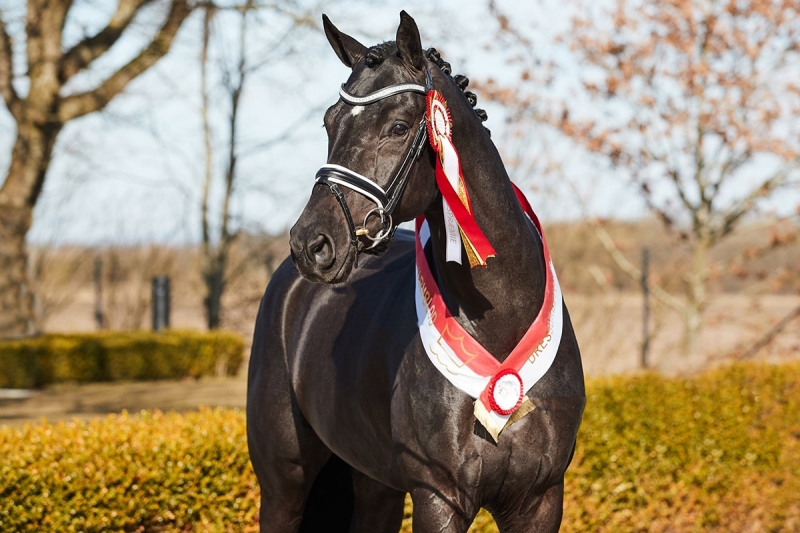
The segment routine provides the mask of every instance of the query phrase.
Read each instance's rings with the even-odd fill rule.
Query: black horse
[[[464,329],[501,362],[507,358],[537,316],[545,298],[546,269],[542,241],[518,201],[498,153],[482,123],[486,113],[474,109],[474,94],[462,92],[467,82],[463,76],[450,77],[450,68],[433,49],[423,50],[415,21],[403,11],[395,41],[367,48],[339,30],[323,15],[326,36],[340,60],[352,70],[341,99],[326,112],[324,122],[329,138],[328,169],[320,172],[308,204],[291,231],[292,260],[286,259],[267,287],[256,322],[248,380],[247,424],[250,456],[261,487],[260,525],[263,531],[319,531],[398,532],[407,491],[412,496],[415,532],[465,532],[482,506],[490,511],[502,532],[559,530],[562,515],[563,477],[572,456],[585,401],[584,381],[578,345],[565,307],[559,349],[547,373],[526,394],[535,409],[504,430],[496,442],[474,418],[474,399],[455,387],[433,366],[421,343],[415,304],[415,244],[413,233],[399,229],[388,247],[396,223],[426,216],[431,233],[426,255],[448,309]],[[441,196],[434,177],[436,156],[420,132],[427,103],[417,88],[432,85],[447,100],[452,116],[452,140],[459,153],[474,217],[497,253],[485,269],[445,260],[446,233]],[[356,176],[370,176],[379,187],[371,190],[368,182]]]

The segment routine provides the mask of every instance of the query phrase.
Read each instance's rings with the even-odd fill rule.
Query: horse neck
[[[535,319],[543,302],[546,275],[540,239],[519,204],[499,154],[474,112],[456,86],[450,82],[441,90],[450,108],[453,119],[453,141],[459,154],[465,182],[477,223],[496,251],[496,257],[488,259],[486,268],[471,268],[465,254],[461,264],[446,261],[446,234],[440,200],[435,202],[426,213],[431,233],[433,265],[445,303],[458,322],[480,343],[499,360],[505,360]]]

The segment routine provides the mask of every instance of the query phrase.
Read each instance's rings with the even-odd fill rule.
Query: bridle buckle
[[[364,250],[371,250],[377,246],[391,234],[393,223],[391,215],[382,208],[376,207],[367,212],[364,218],[362,227],[356,230],[356,235],[363,236],[372,241],[372,245]],[[367,222],[370,216],[376,212],[381,218],[381,223],[382,227],[376,235],[375,237],[370,236],[367,226]]]

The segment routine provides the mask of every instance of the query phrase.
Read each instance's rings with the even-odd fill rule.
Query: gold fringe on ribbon
[[[528,414],[534,411],[536,407],[528,397],[524,396],[520,405],[508,419],[502,427],[495,423],[488,411],[480,400],[476,400],[474,404],[474,415],[478,421],[482,424],[493,438],[496,444],[499,442],[499,435],[502,430],[518,421]]]

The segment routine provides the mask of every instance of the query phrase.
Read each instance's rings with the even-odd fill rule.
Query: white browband
[[[386,198],[386,192],[374,181],[345,167],[334,164],[326,164],[321,167],[318,173],[324,173],[325,170],[333,170],[349,176],[349,180],[340,179],[333,175],[326,175],[325,179],[356,191],[370,199],[381,209],[385,209],[386,206],[384,201],[371,192],[366,187],[359,186],[358,182],[361,181],[368,185],[373,187],[382,193],[383,197]],[[318,177],[317,181],[321,181]]]
[[[344,84],[342,84],[339,93],[342,100],[351,105],[363,105],[370,104],[393,95],[406,92],[413,92],[425,95],[428,91],[427,87],[417,84],[403,84],[393,85],[361,97],[356,96],[349,93],[344,89]]]

